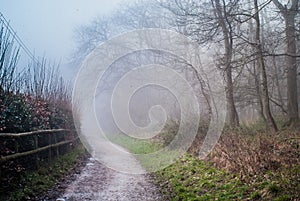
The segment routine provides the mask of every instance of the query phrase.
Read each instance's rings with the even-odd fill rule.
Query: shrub
[[[0,114],[0,132],[24,132],[29,130],[32,126],[32,121],[31,121],[33,113],[32,109],[30,105],[22,95],[18,95],[10,93],[11,94],[2,94],[0,95],[1,99]]]
[[[72,113],[70,107],[66,104],[59,104],[54,101],[50,103],[46,101],[41,98],[35,98],[29,95],[15,94],[11,93],[7,94],[2,93],[0,96],[0,132],[15,133],[22,132],[45,129],[66,128],[74,128],[73,123]]]

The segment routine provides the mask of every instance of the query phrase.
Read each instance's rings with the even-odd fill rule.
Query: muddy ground
[[[72,172],[72,173],[64,178],[52,189],[48,191],[46,195],[41,196],[36,200],[47,200],[51,201],[59,198],[63,198],[67,201],[81,201],[85,200],[100,201],[141,201],[168,200],[160,194],[159,189],[151,177],[147,174],[139,174],[137,175],[121,173],[111,169],[105,166],[92,157],[85,157]]]

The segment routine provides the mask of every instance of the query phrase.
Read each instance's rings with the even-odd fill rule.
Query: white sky
[[[107,15],[119,6],[122,0],[0,0],[0,11],[9,22],[10,20],[10,24],[30,50],[40,57],[44,56],[53,61],[61,62],[61,67],[64,68],[68,58],[75,47],[74,32],[75,28],[81,25],[87,24],[94,18],[100,15]],[[63,72],[67,72],[65,68]]]

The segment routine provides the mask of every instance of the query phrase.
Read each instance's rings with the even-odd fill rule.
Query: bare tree
[[[214,63],[223,73],[226,86],[226,93],[228,109],[227,121],[229,125],[236,126],[240,124],[239,114],[243,120],[242,113],[252,110],[255,117],[259,116],[266,121],[270,128],[277,130],[275,122],[271,112],[278,111],[284,115],[288,110],[296,112],[290,108],[286,110],[286,105],[295,105],[297,99],[291,104],[286,104],[286,100],[292,100],[291,95],[297,97],[295,83],[291,89],[289,71],[287,78],[289,86],[285,86],[286,76],[283,59],[277,55],[286,55],[286,59],[295,60],[297,55],[290,53],[280,54],[284,42],[281,29],[285,28],[274,9],[273,0],[265,1],[233,0],[229,1],[223,0],[177,0],[173,1],[161,0],[153,0],[149,1],[141,0],[134,3],[124,5],[113,14],[105,18],[101,17],[89,25],[82,27],[78,33],[79,51],[84,50],[85,53],[93,49],[98,43],[106,40],[115,35],[123,32],[142,28],[157,27],[175,30],[189,37],[203,47],[214,51]],[[201,92],[205,98],[210,99],[205,95],[209,80],[198,78],[200,75],[193,78],[195,83],[199,80]],[[187,70],[198,71],[202,67],[194,66]],[[287,88],[289,96],[284,96]],[[287,65],[288,71],[293,68]],[[283,6],[283,9],[292,10]],[[174,69],[180,67],[174,65]],[[293,116],[290,111],[289,117]],[[284,15],[292,15],[288,13]]]
[[[226,7],[225,2],[221,5],[220,0],[216,0],[212,1],[215,5],[217,18],[223,34],[224,40],[225,53],[224,58],[224,62],[226,78],[226,94],[228,109],[228,122],[230,125],[237,126],[239,125],[239,120],[236,108],[233,94],[234,94],[233,90],[232,69],[233,44],[233,33],[232,26],[229,19],[228,18],[228,14],[225,7]]]
[[[1,22],[3,21],[0,21],[0,92],[11,92],[12,89],[13,91],[13,84],[15,83],[16,77],[15,71],[19,56],[19,47],[14,44],[14,38],[11,34],[8,29],[7,30]]]
[[[287,96],[288,100],[287,101],[289,122],[291,123],[295,121],[299,120],[298,102],[297,99],[298,95],[297,94],[297,65],[296,52],[297,54],[296,45],[296,35],[295,18],[298,13],[299,5],[299,0],[292,0],[290,8],[287,7],[287,5],[284,5],[277,0],[272,0],[273,2],[279,10],[284,19],[285,23],[286,46],[286,54],[287,76]]]
[[[239,126],[239,119],[235,103],[234,94],[233,67],[232,58],[233,60],[234,36],[234,31],[232,14],[237,7],[239,0],[228,2],[218,0],[206,1],[188,1],[184,0],[171,2],[161,0],[161,5],[171,11],[176,18],[175,23],[179,32],[191,38],[200,45],[221,45],[221,51],[218,53],[216,61],[219,68],[223,70],[226,83],[226,92],[228,111],[227,121],[230,126]]]
[[[85,57],[88,54],[98,45],[102,42],[107,41],[113,34],[112,35],[111,24],[112,24],[111,19],[102,17],[97,17],[88,25],[83,25],[75,29],[74,39],[76,40],[77,46],[71,57],[71,61],[72,65],[79,66],[82,61]]]
[[[262,82],[262,92],[263,100],[264,112],[269,127],[273,129],[276,132],[278,129],[270,110],[270,102],[268,89],[268,85],[266,69],[264,60],[263,55],[263,51],[261,41],[261,37],[260,28],[261,30],[260,23],[259,12],[257,0],[254,0],[254,6],[255,12],[254,17],[256,24],[256,42],[257,58],[259,66],[261,70]]]

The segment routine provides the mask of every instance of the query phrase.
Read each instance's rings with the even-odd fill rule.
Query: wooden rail
[[[41,130],[29,132],[19,133],[0,133],[0,137],[16,137],[25,136],[41,134],[57,133],[62,132],[74,132],[73,130],[65,129],[53,129],[49,130]]]
[[[43,151],[48,150],[49,150],[48,155],[48,159],[51,160],[53,154],[51,150],[55,148],[56,155],[59,155],[59,149],[58,149],[60,146],[72,143],[78,140],[78,136],[73,134],[76,132],[72,130],[60,129],[55,129],[51,130],[43,130],[30,132],[20,133],[14,134],[16,133],[0,133],[0,141],[5,140],[13,140],[14,144],[14,148],[13,152],[15,153],[9,155],[3,156],[1,156],[0,161],[1,162],[3,162],[21,157],[28,156],[34,154],[36,154],[36,161],[38,167],[39,156],[38,154]],[[18,140],[15,139],[21,138],[27,136],[33,136],[33,149],[27,151],[21,152],[19,152],[19,147],[22,145],[20,145]],[[46,136],[44,135],[48,135],[48,137],[47,141],[48,141],[47,145],[39,147],[39,138],[40,136],[44,137],[44,142]],[[67,136],[66,133],[72,134],[74,135],[71,135]],[[63,140],[59,141],[58,140],[59,138]],[[67,137],[71,139],[66,139]],[[62,136],[57,136],[60,135]]]

